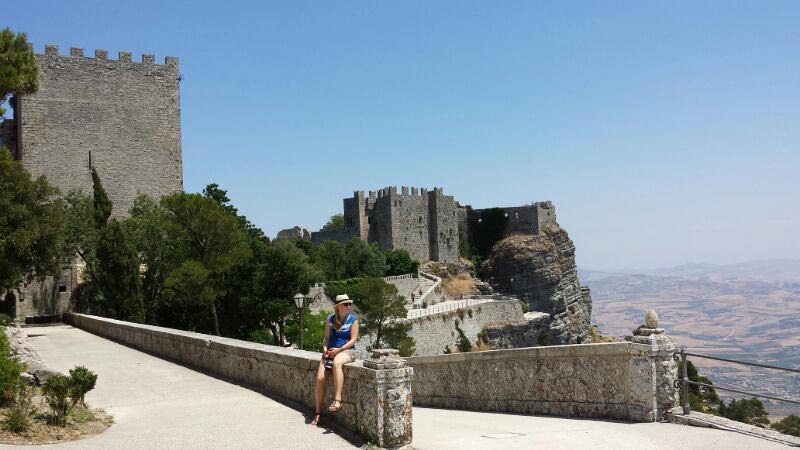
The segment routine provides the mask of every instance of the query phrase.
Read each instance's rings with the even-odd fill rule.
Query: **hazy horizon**
[[[387,185],[441,187],[461,203],[480,208],[553,200],[559,222],[575,242],[579,267],[616,268],[668,267],[695,261],[719,264],[768,259],[800,259],[800,182],[800,46],[800,1],[736,3],[525,2],[481,3],[446,2],[372,3],[267,2],[258,4],[175,1],[118,4],[93,0],[8,2],[3,26],[26,34],[39,54],[46,44],[58,44],[63,55],[72,47],[108,49],[113,60],[118,51],[155,54],[158,63],[167,55],[180,58],[184,188],[193,193],[214,182],[227,190],[235,206],[269,236],[296,224],[316,231],[355,190],[374,190]]]

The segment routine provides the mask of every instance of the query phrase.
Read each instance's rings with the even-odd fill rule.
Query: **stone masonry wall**
[[[157,64],[153,55],[142,55],[141,62],[134,62],[130,53],[120,52],[118,60],[109,60],[107,50],[96,50],[93,58],[84,56],[83,49],[71,48],[69,57],[59,55],[58,47],[47,45],[44,54],[36,54],[40,70],[40,86],[38,94],[22,96],[18,103],[18,154],[34,177],[43,175],[64,194],[74,188],[90,194],[92,187],[89,165],[89,154],[113,203],[115,216],[126,214],[138,193],[145,193],[155,198],[181,190],[183,185],[182,170],[180,114],[180,76],[177,58],[167,57],[164,64]]]
[[[390,190],[390,201],[392,224],[392,248],[402,248],[407,250],[413,259],[420,260],[426,260],[431,258],[431,247],[429,241],[429,228],[431,224],[429,220],[429,199],[427,195],[419,195],[415,189],[415,194],[411,194],[407,187],[402,187],[401,193],[397,194]]]
[[[444,196],[442,188],[435,188],[431,194],[429,202],[432,206],[430,210],[430,221],[432,225],[430,229],[431,253],[430,259],[438,261],[443,261],[452,262],[457,261],[459,257],[458,224],[459,220],[458,211],[458,207],[452,196]]]
[[[578,417],[593,417],[648,422],[659,420],[674,404],[661,404],[659,389],[672,384],[676,374],[658,369],[655,360],[659,358],[650,345],[623,343],[591,344],[500,350],[407,358],[408,364],[414,368],[415,376],[412,386],[415,405],[447,408]]]
[[[524,315],[519,302],[515,300],[502,300],[483,303],[476,305],[446,312],[426,316],[412,320],[412,330],[408,335],[415,339],[415,356],[439,355],[444,353],[445,345],[453,346],[457,343],[458,336],[455,326],[455,321],[459,320],[459,325],[473,344],[478,340],[478,335],[487,324],[511,322],[519,322]]]
[[[72,313],[64,314],[65,322],[89,332],[124,344],[210,373],[297,402],[309,411],[313,411],[315,375],[322,354],[295,349],[270,346],[232,339]],[[414,372],[400,360],[385,364],[370,359],[344,365],[345,380],[341,411],[328,417],[357,432],[381,447],[399,447],[410,443],[412,438],[411,393],[411,380]],[[332,376],[329,380],[325,405],[332,401]],[[388,368],[373,368],[382,365]]]

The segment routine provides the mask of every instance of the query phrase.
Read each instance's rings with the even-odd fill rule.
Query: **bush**
[[[49,377],[42,388],[42,392],[51,411],[51,414],[49,418],[51,423],[58,426],[66,426],[66,418],[71,408],[71,404],[69,397],[71,385],[71,381],[69,377],[58,374]]]
[[[3,422],[2,426],[5,430],[18,433],[26,431],[30,428],[31,422],[31,418],[33,411],[31,390],[26,385],[22,384],[17,389],[16,401],[14,406],[9,411],[6,418]]]
[[[4,326],[3,327],[7,326],[12,323],[13,319],[8,315],[6,314],[0,313],[0,326]]]
[[[719,414],[724,417],[733,420],[761,427],[769,424],[767,413],[761,401],[755,397],[750,399],[732,400],[727,405],[723,402],[720,403],[719,410]]]
[[[69,394],[72,399],[72,404],[74,405],[78,402],[85,407],[85,394],[94,389],[98,375],[83,366],[77,366],[70,370],[70,385]]]
[[[458,334],[457,343],[456,342],[457,347],[460,352],[470,352],[472,349],[472,345],[465,333],[463,329],[459,326],[458,321],[455,322],[455,328]]]
[[[800,437],[800,417],[794,415],[790,415],[775,423],[770,426],[773,429],[785,434]]]
[[[5,333],[5,327],[0,326],[0,403],[5,404],[9,404],[14,400],[17,390],[23,383],[21,376],[22,366],[17,362],[10,358],[11,348],[8,338]]]

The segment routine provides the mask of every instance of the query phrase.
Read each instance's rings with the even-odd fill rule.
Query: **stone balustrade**
[[[648,345],[628,342],[553,346],[414,357],[406,358],[415,374],[412,384],[415,405],[460,409],[582,417],[594,417],[646,422],[662,420],[666,412],[677,404],[676,390],[673,384],[677,376],[676,365],[672,358],[674,347],[668,337],[661,335],[657,339],[651,338]]]
[[[82,314],[64,313],[64,322],[89,332],[153,354],[287,399],[313,411],[315,376],[321,355],[314,352],[278,347],[166,328],[138,324]],[[411,381],[414,372],[394,350],[376,350],[370,359],[345,365],[345,382],[341,410],[334,414],[324,415],[345,427],[359,433],[371,442],[382,447],[398,447],[412,443],[412,428]],[[330,376],[325,405],[330,404],[333,388]]]

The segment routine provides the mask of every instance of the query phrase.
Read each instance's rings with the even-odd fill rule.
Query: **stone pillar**
[[[386,448],[395,448],[410,444],[412,440],[412,400],[411,383],[413,376],[413,368],[407,366],[405,360],[399,356],[398,350],[390,349],[373,350],[371,357],[363,361],[363,367],[368,370],[360,381],[358,402],[356,406],[358,410],[360,433],[378,446]]]
[[[640,329],[640,334],[632,338],[633,343],[649,345],[651,365],[654,374],[653,379],[654,401],[653,421],[666,420],[665,416],[668,411],[679,404],[679,392],[674,382],[678,379],[677,366],[673,357],[676,347],[671,338],[666,334],[664,328],[658,328],[658,316],[654,310],[648,310],[645,317],[645,327]]]

